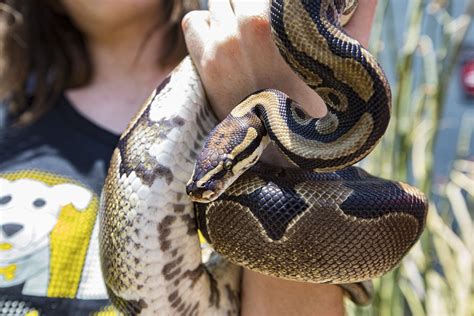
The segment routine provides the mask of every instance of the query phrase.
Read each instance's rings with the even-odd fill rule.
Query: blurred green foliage
[[[388,130],[381,143],[371,155],[363,162],[363,166],[375,175],[408,182],[421,189],[430,198],[430,207],[426,229],[422,237],[399,267],[382,278],[375,280],[376,295],[373,305],[361,309],[348,303],[349,315],[388,315],[474,316],[474,211],[474,161],[465,159],[467,138],[472,135],[474,122],[465,122],[461,128],[462,137],[459,141],[458,157],[452,166],[448,181],[438,188],[433,187],[434,151],[445,104],[448,87],[459,59],[459,54],[474,13],[474,0],[465,1],[465,12],[457,16],[452,16],[452,6],[455,0],[406,0],[406,17],[396,17],[391,0],[379,0],[378,10],[372,36],[370,50],[378,54],[383,51],[390,64],[396,65],[394,82],[392,86],[393,98],[392,119]],[[395,23],[402,23],[406,19],[403,42],[401,46],[397,46]],[[390,40],[382,40],[382,32],[388,32]],[[434,188],[436,192],[437,204],[433,202]]]

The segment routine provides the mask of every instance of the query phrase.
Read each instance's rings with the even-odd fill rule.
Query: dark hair
[[[93,69],[83,35],[70,18],[59,0],[40,1],[36,0],[0,0],[0,99],[8,101],[9,112],[15,119],[15,123],[26,124],[36,119],[48,110],[61,92],[65,89],[83,86],[91,80]],[[182,18],[187,11],[198,8],[197,0],[162,1],[160,12],[164,18],[160,26],[166,27],[167,37],[163,55],[157,57],[160,63],[166,65],[177,63],[187,53],[180,24]],[[30,96],[33,101],[28,103]]]

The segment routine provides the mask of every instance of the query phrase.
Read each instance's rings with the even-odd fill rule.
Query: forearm
[[[241,316],[255,316],[270,315],[274,316],[283,315],[297,315],[299,316],[312,315],[339,316],[344,315],[343,298],[343,292],[341,288],[333,285],[315,284],[299,282],[289,281],[266,276],[249,270],[245,270],[243,275],[242,288],[242,297]]]

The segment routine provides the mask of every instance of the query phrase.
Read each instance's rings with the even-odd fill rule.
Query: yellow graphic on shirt
[[[95,223],[98,207],[98,198],[95,194],[78,183],[67,178],[50,173],[34,170],[0,174],[0,211],[2,215],[0,222],[5,231],[0,237],[0,287],[7,287],[19,284],[24,284],[23,289],[27,288],[49,297],[75,298],[77,294],[93,228]],[[48,281],[44,289],[36,289],[41,286],[37,281],[28,283],[33,278],[41,279],[40,273],[47,273],[44,279]],[[34,270],[37,265],[39,270]]]
[[[12,247],[13,246],[9,243],[0,243],[0,251],[4,250],[7,251],[5,250],[10,250]]]
[[[116,316],[121,315],[114,307],[110,305],[105,307],[101,310],[97,312],[91,314],[91,316]]]
[[[60,214],[56,225],[51,234],[51,277],[48,292],[48,296],[53,297],[65,297],[74,298],[79,284],[84,263],[86,256],[90,238],[96,217],[98,206],[97,198],[94,198],[88,208],[82,212],[77,211],[71,204],[66,205],[62,210]]]
[[[32,310],[28,311],[25,315],[26,316],[38,316],[40,315],[38,311],[36,310]]]
[[[18,267],[14,264],[12,264],[4,267],[0,267],[0,275],[1,275],[7,280],[11,280],[15,278],[15,272],[17,268]]]

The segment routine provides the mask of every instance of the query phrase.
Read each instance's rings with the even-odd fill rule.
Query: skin
[[[78,111],[98,125],[112,132],[119,134],[124,130],[130,120],[151,93],[176,65],[170,65],[166,68],[160,67],[157,61],[157,56],[161,53],[161,49],[164,38],[162,29],[155,27],[160,21],[159,11],[161,0],[104,0],[100,1],[82,0],[62,0],[67,11],[82,32],[84,33],[94,68],[93,78],[90,83],[82,87],[66,91],[66,95]],[[154,30],[149,39],[145,37]]]
[[[159,8],[161,0],[104,0],[100,1],[80,0],[63,0],[66,10],[84,34],[94,67],[94,74],[91,82],[83,87],[66,91],[67,96],[79,112],[98,125],[115,133],[121,132],[152,91],[166,76],[175,65],[160,68],[156,59],[164,40],[162,30],[155,27],[160,21]],[[300,103],[310,114],[321,117],[326,113],[326,107],[319,97],[296,76],[282,59],[272,41],[267,16],[268,0],[209,0],[210,11],[194,11],[185,16],[182,23],[188,48],[201,76],[211,104],[218,117],[222,120],[242,98],[258,89],[271,87],[279,89]],[[331,285],[308,284],[282,280],[245,270],[242,283],[242,315],[344,315],[341,288]],[[359,0],[359,7],[348,24],[346,31],[366,46],[377,0]],[[280,165],[288,164],[275,148],[271,147],[264,154],[265,161]],[[145,36],[155,29],[144,47]]]

